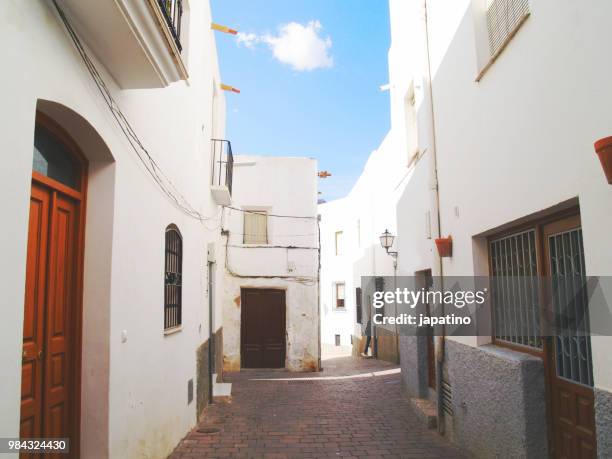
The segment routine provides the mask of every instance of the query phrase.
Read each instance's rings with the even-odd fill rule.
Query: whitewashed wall
[[[318,368],[319,351],[318,286],[318,230],[316,214],[317,186],[317,164],[315,159],[295,157],[272,157],[239,155],[235,157],[232,202],[234,209],[225,209],[223,228],[229,232],[225,238],[226,247],[224,288],[223,292],[224,366],[225,371],[238,371],[240,367],[241,288],[271,288],[286,290],[287,347],[286,352],[286,368],[295,371],[312,371]],[[243,210],[259,210],[267,212],[268,244],[244,244],[244,214]]]
[[[530,1],[531,16],[479,82],[474,81],[484,64],[477,51],[482,41],[476,25],[480,20],[478,2],[430,0],[428,4],[429,28],[440,196],[441,234],[453,236],[453,258],[444,260],[444,275],[469,275],[481,273],[483,262],[478,235],[520,218],[534,214],[573,198],[579,198],[588,275],[612,275],[612,188],[606,182],[593,149],[593,141],[612,133],[610,110],[612,99],[608,78],[612,64],[600,57],[609,53],[607,27],[612,10],[609,2],[597,1],[587,7],[572,2]],[[411,74],[415,82],[418,145],[424,153],[398,206],[398,224],[401,273],[407,275],[425,267],[438,271],[433,245],[425,236],[422,225],[424,212],[437,213],[428,185],[433,177],[431,121],[422,51],[412,52],[415,48],[425,49],[424,34],[407,39],[410,30],[423,32],[423,1],[390,0],[392,27],[391,69],[403,80]],[[593,338],[595,387],[612,390],[612,359],[609,352],[611,338]],[[484,343],[474,338],[463,338],[462,342],[473,346]]]
[[[5,96],[0,112],[3,133],[0,137],[3,165],[0,169],[1,203],[5,213],[0,239],[3,319],[0,324],[0,366],[3,370],[0,397],[0,437],[18,436],[25,263],[35,113],[37,106],[57,118],[81,145],[90,162],[85,251],[81,437],[81,457],[165,457],[196,421],[196,403],[187,404],[187,380],[196,378],[196,348],[207,339],[206,244],[220,238],[212,228],[219,223],[220,209],[212,202],[209,192],[213,78],[219,82],[215,45],[208,2],[190,1],[189,54],[189,83],[180,82],[163,89],[121,91],[99,62],[97,66],[118,103],[140,137],[177,188],[203,214],[217,218],[201,224],[180,212],[165,198],[142,167],[108,111],[49,1],[7,1],[0,4],[0,35],[4,43],[0,81]],[[183,291],[183,330],[168,337],[163,332],[164,230],[169,223],[178,225],[184,240]],[[215,114],[216,135],[223,135],[225,114],[224,97],[220,95]],[[120,340],[123,330],[127,335],[127,343]]]

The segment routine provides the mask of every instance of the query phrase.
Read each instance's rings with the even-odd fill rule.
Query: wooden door
[[[545,349],[549,372],[548,378],[552,431],[552,455],[557,458],[596,458],[596,440],[591,343],[588,334],[589,329],[588,314],[588,301],[586,292],[579,290],[585,279],[583,242],[579,216],[573,216],[543,226],[544,262],[545,273],[550,277],[551,287],[548,291],[548,296],[555,314],[556,325],[562,325],[564,330],[547,339]]]
[[[242,289],[241,297],[241,367],[246,368],[283,368],[285,364],[286,307],[285,302],[285,292],[281,290],[249,289]]]
[[[80,345],[81,327],[80,322],[83,232],[84,219],[83,212],[85,182],[82,173],[85,165],[70,152],[70,141],[59,129],[41,116],[36,128],[26,267],[23,334],[20,438],[68,438],[72,457],[78,456]]]

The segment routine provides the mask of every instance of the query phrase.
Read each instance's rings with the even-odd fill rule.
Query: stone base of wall
[[[525,354],[490,345],[477,348],[446,340],[446,361],[448,372],[448,379],[451,385],[453,414],[452,421],[452,430],[455,441],[463,448],[479,458],[537,458],[548,457],[544,369],[542,360]]]
[[[209,347],[210,341],[207,340],[197,348],[196,353],[196,415],[198,422],[206,405],[210,402],[209,392],[210,390],[209,371],[208,365],[209,361]]]
[[[596,427],[597,433],[597,450],[599,458],[608,458],[612,457],[612,393],[602,389],[594,388],[595,404]]]
[[[429,392],[427,379],[428,375],[427,348],[427,338],[423,336],[399,336],[400,350],[400,358],[402,381],[402,387],[407,396],[413,398],[428,398]]]

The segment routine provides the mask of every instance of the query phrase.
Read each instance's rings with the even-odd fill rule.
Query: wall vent
[[[442,394],[442,408],[444,412],[450,416],[453,416],[452,395],[451,386],[449,382],[443,379],[441,383]]]
[[[188,406],[193,400],[193,390],[194,388],[193,379],[189,379],[188,381],[187,390],[187,396]]]

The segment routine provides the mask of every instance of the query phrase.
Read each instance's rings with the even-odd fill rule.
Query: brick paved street
[[[320,373],[290,373],[278,371],[245,371],[228,375],[224,378],[233,383],[231,402],[216,404],[207,408],[204,421],[185,438],[170,457],[174,459],[185,459],[207,457],[283,458],[354,457],[449,458],[464,457],[443,438],[433,431],[427,430],[414,416],[400,393],[400,376],[393,365],[371,359],[357,359],[348,357],[323,361],[324,371]],[[204,427],[217,427],[221,432],[206,434],[197,432]],[[337,378],[333,379],[305,379],[301,378]]]

